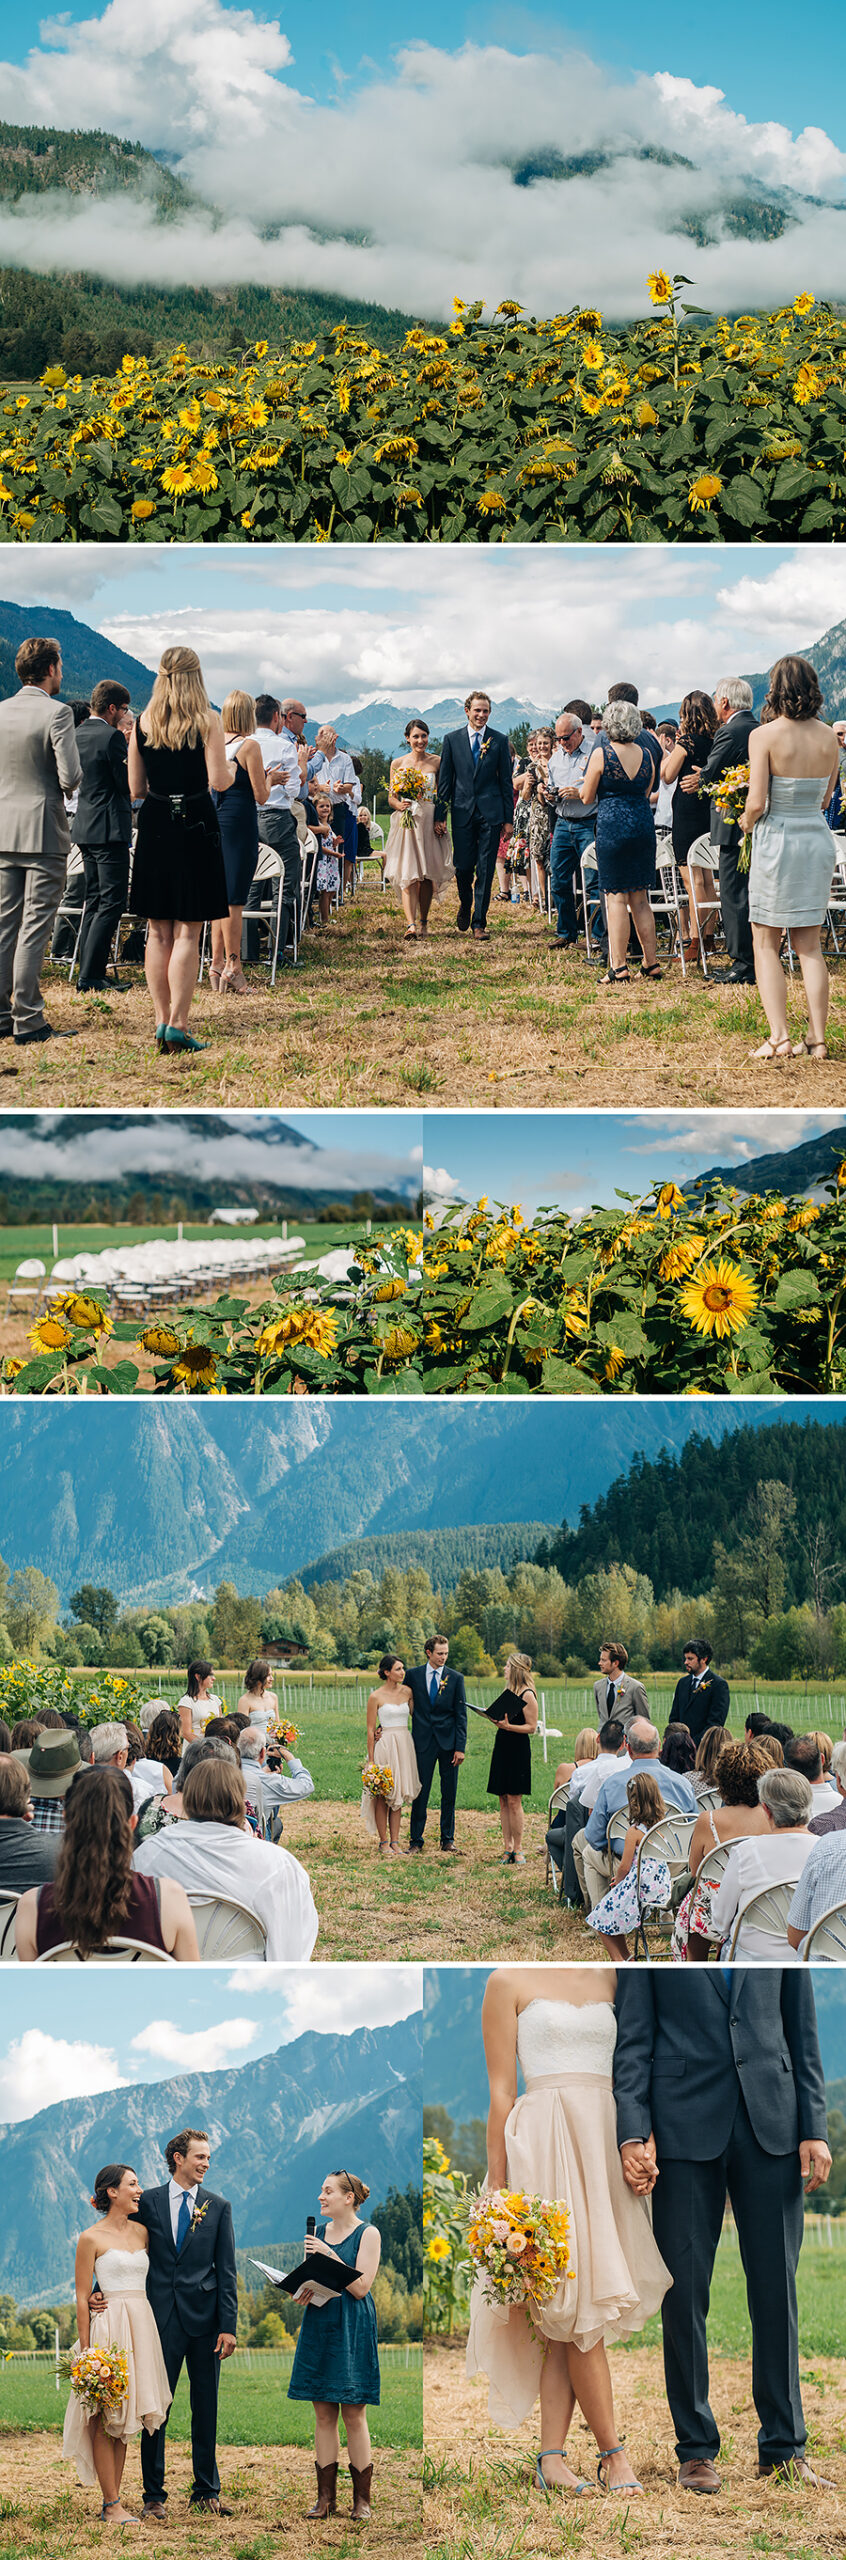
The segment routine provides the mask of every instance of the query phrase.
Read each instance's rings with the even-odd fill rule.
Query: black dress
[[[251,781],[245,767],[236,757],[231,759],[236,779],[228,791],[214,794],[220,829],[227,890],[230,907],[244,907],[257,867],[259,845],[258,810]]]
[[[229,907],[218,817],[208,782],[203,741],[175,749],[151,746],[137,724],[136,735],[148,780],[148,793],[140,806],[130,898],[132,912],[143,917],[192,923],[221,920],[228,915]]]
[[[490,1765],[487,1792],[497,1796],[508,1795],[531,1796],[531,1739],[528,1732],[518,1734],[497,1731]],[[522,1697],[507,1689],[494,1703],[494,1709],[505,1715],[510,1723],[525,1723]]]
[[[672,804],[672,846],[676,864],[687,864],[691,848],[697,839],[710,834],[711,801],[700,793],[686,793],[681,790],[681,781],[694,770],[704,767],[713,741],[705,730],[695,731],[686,743],[685,761],[678,776]]]

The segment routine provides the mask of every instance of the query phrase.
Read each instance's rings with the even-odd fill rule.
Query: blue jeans
[[[592,825],[574,820],[562,814],[557,817],[551,841],[550,865],[552,896],[557,914],[558,936],[575,941],[578,934],[578,922],[574,891],[574,880],[580,869],[583,854],[594,842],[594,830]]]

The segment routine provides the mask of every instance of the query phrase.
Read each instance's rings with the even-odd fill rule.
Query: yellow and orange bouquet
[[[721,818],[728,823],[740,825],[748,794],[750,778],[749,762],[740,762],[726,770],[714,784],[706,786],[706,796],[711,799]],[[738,858],[738,870],[748,872],[751,853],[751,835],[743,833]]]
[[[569,2211],[565,2204],[512,2190],[484,2190],[469,2202],[468,2248],[472,2263],[483,2276],[485,2298],[494,2305],[524,2307],[528,2313],[551,2299],[562,2280],[569,2277]]]
[[[88,2417],[101,2419],[107,2432],[111,2432],[109,2422],[119,2415],[127,2398],[129,2384],[128,2361],[125,2351],[92,2344],[71,2357],[70,2380],[72,2394],[80,2400]]]
[[[281,1718],[273,1725],[269,1736],[270,1740],[291,1750],[295,1750],[300,1740],[300,1730],[290,1718]]]
[[[367,1760],[362,1768],[361,1774],[363,1787],[373,1798],[387,1802],[393,1794],[394,1780],[390,1766],[382,1766],[371,1760]]]
[[[424,802],[431,804],[435,797],[434,776],[410,765],[401,767],[391,778],[391,795],[403,804],[402,824],[404,829],[411,827],[419,805]]]

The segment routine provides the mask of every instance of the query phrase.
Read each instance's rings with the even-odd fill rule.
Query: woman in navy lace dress
[[[609,947],[609,969],[603,985],[629,983],[627,956],[630,927],[632,922],[642,951],[641,975],[657,981],[662,975],[657,959],[655,920],[648,896],[655,883],[656,835],[650,796],[655,787],[660,756],[657,740],[643,728],[638,705],[624,699],[613,699],[605,707],[603,723],[580,790],[580,798],[587,808],[597,804],[596,852],[600,888],[606,900]]]

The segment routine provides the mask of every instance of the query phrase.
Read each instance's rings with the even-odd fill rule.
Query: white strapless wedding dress
[[[115,2413],[108,2433],[123,2442],[140,2433],[142,2427],[152,2434],[163,2424],[171,2404],[171,2394],[157,2326],[145,2292],[149,2262],[146,2250],[109,2248],[96,2259],[95,2274],[104,2298],[104,2308],[91,2316],[90,2343],[125,2350],[129,2374],[128,2395],[123,2407]],[[78,2400],[72,2395],[65,2414],[62,2458],[74,2461],[83,2486],[98,2487],[92,2451],[93,2424]]]
[[[601,2341],[610,2346],[638,2332],[659,2306],[671,2280],[653,2237],[649,2201],[634,2197],[622,2177],[611,2074],[618,2027],[612,2002],[597,2000],[585,2005],[538,1997],[518,2017],[517,2050],[526,2090],[510,2112],[505,2129],[508,2188],[567,2203],[570,2215],[569,2270],[552,2299],[533,2313],[531,2326],[522,2308],[493,2306],[484,2299],[481,2277],[474,2288],[467,2352],[467,2373],[488,2375],[490,2416],[500,2426],[511,2427],[527,2418],[538,2395],[545,2339],[571,2343],[586,2352]]]
[[[414,1800],[420,1791],[420,1777],[410,1731],[410,1706],[386,1701],[380,1705],[378,1718],[382,1731],[375,1747],[374,1758],[377,1766],[390,1768],[394,1782],[392,1794],[386,1801],[391,1809],[398,1810],[406,1803]],[[367,1789],[362,1790],[361,1814],[366,1829],[373,1837],[378,1836],[372,1797]]]

